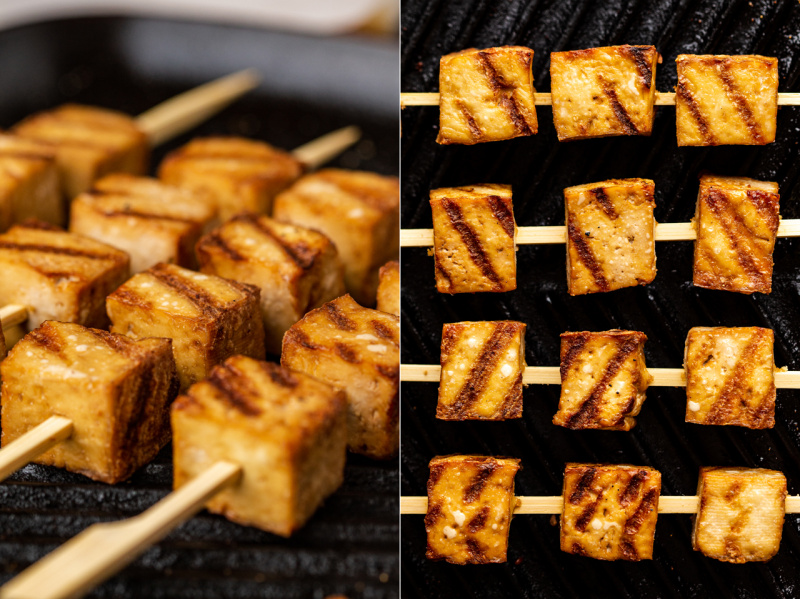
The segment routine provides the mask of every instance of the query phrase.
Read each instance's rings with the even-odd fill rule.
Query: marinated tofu
[[[472,564],[503,563],[507,561],[507,551],[510,522],[517,504],[514,492],[514,478],[520,467],[520,459],[501,458],[473,455],[452,455],[436,457],[430,461],[430,477],[427,484],[428,506],[425,521],[427,536],[427,558],[433,560],[444,560],[453,564]]]
[[[379,283],[377,293],[377,309],[386,312],[400,316],[400,274],[399,261],[389,261],[379,269]]]
[[[498,141],[536,134],[538,129],[532,71],[533,49],[517,46],[503,46],[484,49],[468,49],[443,56],[440,61],[439,89],[440,97],[439,104],[440,120],[437,144],[465,144],[470,145],[482,142]]]
[[[29,314],[27,322],[28,331],[36,328],[46,320],[78,323],[86,326],[103,327],[108,323],[104,303],[107,296],[128,278],[129,259],[125,252],[80,235],[69,233],[37,221],[27,221],[0,235],[0,273],[0,305],[17,304],[27,306]]]
[[[650,135],[652,130],[656,89],[655,85],[656,67],[662,59],[654,46],[640,46],[622,45],[581,50],[551,53],[550,69],[553,118],[559,141],[623,135]]]
[[[120,335],[75,324],[47,321],[18,342],[0,366],[2,381],[2,443],[5,447],[52,416],[60,416],[70,419],[74,426],[71,436],[36,458],[35,463],[60,467],[111,484],[125,480],[154,457],[170,440],[169,405],[177,394],[178,386],[170,339],[150,339],[135,340]]]
[[[24,138],[51,145],[55,150],[62,192],[68,200],[91,188],[94,181],[106,174],[119,172],[141,175],[146,173],[149,154],[148,142],[144,133],[137,128],[133,119],[122,113],[110,110],[74,104],[66,104],[52,110],[37,113],[25,119],[13,128],[13,133]]]
[[[677,138],[678,146],[755,145],[763,145],[774,142],[776,129],[778,90],[778,58],[753,55],[728,56],[724,55],[682,55],[676,58],[678,79],[675,98]]]
[[[283,340],[282,365],[309,375],[344,390],[348,401],[348,446],[351,451],[376,459],[388,459],[397,454],[399,443],[399,317],[387,313],[365,308],[357,304],[348,294],[308,313],[286,333]]]
[[[344,274],[347,291],[361,304],[368,307],[374,306],[379,279],[379,268],[388,261],[397,259],[399,255],[399,179],[366,172],[335,169],[325,169],[304,177],[276,198],[273,218],[320,231],[334,242],[344,265]]]
[[[257,359],[265,359],[264,336],[260,306],[260,290],[254,286],[207,274],[201,274],[173,265],[160,263],[130,279],[105,299],[107,311],[112,323],[111,331],[136,339],[159,337],[172,339],[174,354],[182,391],[208,375],[212,367],[237,354]]]
[[[707,556],[725,562],[739,563],[768,561],[778,552],[782,535],[787,491],[786,477],[779,471],[763,469],[703,467],[700,471],[698,490],[700,501],[699,511],[695,519],[692,537],[693,548]]]
[[[610,291],[652,282],[656,276],[654,200],[654,181],[646,179],[621,179],[572,187],[564,189],[567,230],[567,274],[569,295],[577,295]]]
[[[694,222],[697,234],[694,256],[694,285],[705,288],[746,293],[771,293],[773,265],[772,257],[780,221],[778,184],[739,177],[722,177],[704,174],[701,178]]]
[[[276,195],[302,175],[304,169],[302,164],[290,154],[259,141],[236,137],[195,138],[184,146],[168,154],[159,167],[159,178],[166,183],[205,193],[212,197],[223,222],[240,213],[247,212],[269,215]]]
[[[11,225],[31,218],[35,218],[54,225],[63,225],[65,212],[62,200],[55,158],[55,151],[51,146],[10,134],[0,133],[0,232],[7,230]]]
[[[133,274],[143,271],[158,263],[172,263],[189,268],[196,267],[194,247],[205,229],[209,228],[215,216],[215,211],[208,196],[202,193],[166,185],[154,179],[123,174],[111,174],[97,181],[91,190],[78,196],[71,205],[70,231],[87,236],[127,252],[131,261],[130,267]]]
[[[284,333],[305,314],[344,293],[343,270],[335,245],[326,236],[314,230],[276,221],[264,216],[245,214],[233,218],[201,239],[196,248],[202,272],[250,284],[259,288],[266,349],[268,353],[279,354]]]
[[[687,405],[685,421],[694,423],[712,425],[734,425],[756,429],[773,428],[774,422],[776,392],[774,377],[775,368],[773,350],[774,334],[772,330],[756,327],[729,328],[721,327],[695,327],[689,331],[686,341],[685,357]]]
[[[590,464],[568,463],[565,470],[563,494],[563,508],[561,518],[561,551],[607,561],[619,560],[638,561],[652,558],[661,486],[661,473],[652,468],[626,465]]]
[[[522,417],[522,379],[525,366],[524,340],[526,325],[520,322],[508,321],[464,322],[444,325],[441,346],[441,374],[436,417],[445,420],[503,420]]]
[[[513,213],[511,185],[486,184],[475,186],[436,189],[429,192],[433,219],[435,271],[437,291],[443,293],[503,292],[516,289],[516,225]]]
[[[180,488],[220,460],[240,464],[243,472],[239,483],[216,494],[206,504],[207,509],[237,523],[255,527],[286,537],[304,525],[326,498],[342,484],[346,454],[346,400],[342,392],[301,373],[243,356],[233,356],[214,368],[207,379],[195,384],[174,402],[171,412],[173,436],[174,486]]]
[[[561,335],[560,368],[562,385],[558,410],[553,419],[554,424],[572,429],[629,430],[635,426],[635,418],[639,413],[645,398],[646,389],[653,380],[645,365],[644,344],[648,338],[644,333],[617,329],[603,332],[566,332]]]

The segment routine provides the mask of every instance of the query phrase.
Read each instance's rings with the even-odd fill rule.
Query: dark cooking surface
[[[9,127],[28,113],[69,101],[97,104],[136,114],[182,90],[234,70],[255,65],[265,77],[260,90],[233,105],[207,123],[154,153],[154,166],[166,150],[177,146],[196,134],[241,134],[291,148],[333,129],[355,123],[364,129],[364,140],[334,163],[340,166],[397,174],[397,66],[395,42],[379,43],[365,39],[321,39],[238,28],[138,19],[84,19],[21,28],[0,33],[0,127]],[[300,532],[287,540],[201,512],[90,596],[122,598],[319,597],[339,592],[354,598],[396,597],[398,576],[397,462],[381,463],[350,456],[344,485]],[[125,484],[109,486],[53,468],[28,466],[0,486],[0,583],[5,581],[92,523],[136,515],[167,494],[172,482],[171,452],[169,447]]]
[[[442,323],[464,320],[518,319],[527,323],[527,364],[558,365],[560,333],[567,330],[603,330],[615,327],[645,331],[647,364],[654,367],[681,367],[684,339],[692,325],[761,326],[775,329],[776,364],[800,370],[800,239],[781,239],[776,243],[773,294],[749,296],[694,288],[691,284],[692,242],[657,243],[658,276],[650,286],[572,298],[566,292],[564,246],[521,246],[518,255],[518,291],[502,294],[443,296],[434,291],[433,261],[423,248],[403,249],[402,362],[438,363]],[[777,143],[764,147],[676,148],[674,107],[658,107],[653,136],[557,143],[550,107],[538,107],[538,136],[472,146],[436,146],[437,108],[411,108],[402,113],[403,228],[431,227],[427,193],[430,188],[488,182],[513,184],[517,225],[564,225],[563,187],[613,178],[644,177],[655,179],[658,222],[685,222],[692,216],[700,170],[778,181],[781,189],[782,217],[800,218],[799,166],[800,106],[779,110]],[[800,494],[800,392],[779,389],[775,429],[764,431],[684,424],[685,396],[682,389],[652,388],[633,432],[571,431],[550,424],[558,402],[558,386],[526,387],[523,419],[504,423],[448,422],[434,420],[437,385],[429,382],[403,385],[401,494],[424,495],[428,460],[437,454],[473,452],[521,457],[523,469],[516,478],[518,495],[560,495],[565,461],[598,461],[650,465],[663,472],[663,495],[693,495],[700,465],[752,466],[779,469],[787,475],[790,494]],[[655,44],[664,60],[657,70],[657,90],[667,92],[676,84],[675,57],[680,53],[757,53],[780,58],[780,92],[797,91],[800,68],[800,6],[796,1],[676,2],[585,2],[574,0],[445,3],[419,0],[404,2],[402,22],[402,91],[437,91],[439,55],[469,47],[517,44],[534,47],[533,71],[537,90],[549,91],[549,52],[616,44]],[[690,515],[659,516],[653,562],[607,563],[565,554],[559,551],[559,529],[549,516],[519,515],[511,526],[508,564],[461,567],[426,561],[423,516],[403,516],[402,577],[403,597],[456,597],[796,597],[800,592],[800,517],[787,515],[780,552],[769,564],[726,565],[692,551]]]

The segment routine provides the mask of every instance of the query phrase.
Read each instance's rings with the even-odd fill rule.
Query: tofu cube
[[[510,321],[480,322],[464,322],[444,325],[441,346],[441,374],[436,417],[445,420],[503,420],[522,417],[522,379],[525,366],[524,340],[526,327],[523,323]]]
[[[244,214],[233,218],[200,240],[196,249],[202,272],[250,284],[259,288],[266,349],[269,353],[280,354],[283,334],[307,312],[343,294],[344,288],[341,263],[335,246],[327,237],[317,231],[275,221],[267,217]]]
[[[433,560],[444,560],[453,564],[506,563],[510,522],[517,504],[514,492],[514,478],[520,467],[520,459],[498,458],[474,455],[451,455],[433,458],[430,463],[430,476],[427,487],[428,505],[425,521],[427,536],[427,558]]]
[[[654,181],[645,179],[621,179],[572,187],[564,189],[567,230],[567,265],[568,293],[573,296],[601,292],[605,292],[652,282],[656,276],[654,200]]]
[[[94,240],[34,221],[28,221],[0,235],[0,299],[0,305],[17,304],[28,306],[29,314],[26,326],[31,331],[47,320],[70,322],[96,327],[105,327],[108,321],[104,304],[106,296],[124,282],[128,276],[129,259],[126,253]]]
[[[480,50],[471,48],[443,56],[440,61],[439,92],[440,125],[437,144],[465,144],[470,145],[482,142],[498,141],[536,134],[538,129],[532,71],[533,49],[517,46],[505,46]]]
[[[389,459],[397,454],[399,443],[399,317],[390,314],[365,308],[357,304],[348,294],[308,313],[286,333],[283,340],[282,365],[309,375],[344,390],[348,401],[348,446],[351,451],[376,459]]]
[[[623,465],[566,463],[564,479],[562,516],[560,520],[561,548],[563,552],[609,561],[621,560],[638,561],[652,558],[661,486],[661,473],[653,468]]]
[[[73,104],[67,104],[57,108],[32,115],[15,126],[12,131],[20,137],[49,144],[55,149],[63,196],[70,199],[91,188],[93,182],[108,173],[121,172],[142,176],[147,169],[149,154],[149,144],[146,136],[129,116],[119,112],[100,108]]]
[[[511,185],[486,184],[475,186],[435,189],[430,192],[430,202],[433,220],[436,285],[438,292],[445,293],[504,292],[516,289],[516,225],[513,213]]]
[[[290,154],[259,141],[235,137],[210,137],[194,139],[184,146],[168,154],[159,167],[159,178],[166,183],[209,194],[215,202],[220,218],[223,222],[240,213],[249,212],[270,215],[275,196],[302,175],[304,166]]]
[[[692,539],[693,548],[707,556],[724,562],[743,563],[752,561],[761,562],[770,560],[779,550],[786,507],[787,484],[785,476],[779,471],[764,469],[703,467],[700,471],[698,490],[700,505],[694,524]]]
[[[71,203],[70,231],[87,236],[127,252],[131,261],[130,267],[133,274],[143,271],[158,263],[173,263],[189,268],[197,267],[194,248],[205,229],[209,228],[216,214],[207,195],[166,185],[154,179],[123,174],[111,174],[97,181],[91,190],[80,195]]]
[[[255,527],[286,537],[304,525],[326,498],[342,484],[346,454],[346,400],[342,392],[303,374],[243,356],[233,356],[213,369],[208,379],[195,384],[174,402],[171,412],[173,436],[174,485],[177,490],[220,460],[241,464],[243,474],[239,483],[216,494],[206,504],[207,509],[238,523]]]
[[[0,365],[2,380],[2,443],[4,447],[55,414],[70,419],[74,426],[71,436],[36,458],[35,463],[60,467],[111,484],[125,480],[154,457],[170,440],[169,407],[177,393],[178,387],[170,340],[153,338],[135,341],[120,335],[69,323],[47,321],[18,342]]]
[[[566,332],[561,335],[560,368],[562,385],[558,410],[553,419],[554,424],[575,430],[580,429],[629,430],[635,426],[635,418],[639,413],[645,398],[646,389],[653,380],[645,365],[644,344],[647,339],[645,333],[615,329],[603,332]]]
[[[0,133],[0,232],[7,230],[11,225],[31,218],[35,218],[54,225],[62,225],[64,221],[64,208],[62,200],[54,149],[48,145],[9,134]]]
[[[237,354],[259,359],[265,358],[264,335],[259,301],[260,290],[254,286],[206,274],[201,274],[177,266],[160,263],[133,277],[106,298],[107,311],[112,323],[111,331],[136,339],[159,337],[172,339],[173,349],[182,392],[194,383],[207,377],[212,367]]]
[[[655,84],[656,66],[662,59],[654,46],[640,46],[622,45],[581,50],[551,53],[550,71],[553,118],[559,141],[626,135],[650,135],[652,131],[656,88]]]
[[[778,58],[750,55],[729,56],[721,55],[680,55],[676,58],[678,81],[675,98],[677,139],[678,146],[755,145],[763,145],[774,142],[776,130],[778,89]]]
[[[389,261],[379,269],[379,284],[377,292],[377,309],[381,311],[390,313],[400,316],[400,274],[399,261]]]
[[[776,389],[774,381],[775,370],[773,349],[774,335],[772,330],[756,327],[729,328],[721,327],[695,327],[690,330],[686,339],[685,362],[687,382],[686,391],[687,395],[686,422],[711,425],[734,425],[757,429],[772,428],[774,424]]]
[[[366,172],[335,169],[325,169],[304,177],[276,198],[273,218],[320,231],[334,242],[344,265],[345,284],[348,292],[361,304],[369,307],[374,306],[380,267],[388,261],[397,259],[399,255],[399,179]]]
[[[694,285],[705,288],[732,291],[746,294],[771,292],[773,261],[772,257],[780,221],[778,184],[739,177],[721,177],[704,174],[701,178],[694,222],[697,234],[694,256]]]

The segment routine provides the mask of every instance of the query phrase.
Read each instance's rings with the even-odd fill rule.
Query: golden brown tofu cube
[[[741,563],[752,561],[768,561],[778,552],[782,535],[787,491],[786,479],[782,472],[764,469],[703,467],[700,471],[698,494],[700,501],[699,511],[695,519],[692,538],[693,548],[707,556],[724,562]]]
[[[439,92],[440,125],[437,144],[474,144],[482,142],[497,141],[536,134],[538,129],[536,113],[532,71],[533,49],[517,46],[505,46],[480,50],[468,49],[443,56],[440,61]]]
[[[779,196],[777,183],[759,181],[746,178],[705,175],[701,177],[694,222],[697,234],[694,256],[694,285],[705,288],[732,291],[749,294],[756,292],[771,293],[773,263],[772,256],[779,226]]]
[[[453,564],[470,564],[503,563],[507,561],[507,551],[510,522],[517,504],[514,492],[514,478],[520,467],[520,459],[490,457],[474,455],[452,455],[436,457],[430,461],[430,476],[427,487],[428,505],[425,521],[427,536],[427,558],[433,560],[444,560]]]
[[[776,391],[774,380],[775,368],[773,350],[774,334],[772,330],[756,327],[727,328],[723,327],[695,327],[690,330],[686,340],[685,357],[687,404],[685,421],[694,423],[712,425],[734,425],[757,429],[770,428],[774,426]]]
[[[174,487],[179,488],[219,461],[229,461],[241,465],[243,473],[239,483],[216,494],[205,506],[212,512],[221,514],[230,520],[288,537],[310,518],[326,497],[333,493],[342,483],[346,454],[346,400],[342,392],[301,373],[243,356],[233,356],[213,369],[209,378],[194,385],[174,402],[171,413],[173,435]]]
[[[377,459],[387,459],[397,454],[399,443],[399,317],[390,314],[365,308],[357,304],[349,295],[344,295],[305,315],[298,323],[291,327],[284,337],[281,361],[283,366],[306,373],[345,391],[348,402],[348,446],[351,451]]]
[[[377,292],[377,309],[386,312],[400,316],[400,270],[398,261],[390,261],[380,268],[379,273],[379,284]]]
[[[237,354],[263,360],[265,355],[264,336],[259,300],[260,292],[257,287],[207,274],[201,274],[177,266],[160,263],[132,278],[106,298],[107,311],[112,323],[111,331],[137,339],[152,337],[172,338],[173,349],[182,391],[207,376],[212,367]]]
[[[553,118],[559,141],[623,135],[651,135],[654,116],[656,66],[662,60],[654,46],[640,46],[622,45],[581,50],[551,53],[550,69]]]
[[[202,272],[251,284],[259,288],[266,349],[269,353],[280,354],[283,334],[307,312],[343,294],[344,288],[341,263],[335,246],[326,236],[314,230],[279,222],[263,216],[244,214],[233,218],[201,239],[197,246],[197,253]]]
[[[159,167],[159,177],[166,183],[208,193],[215,202],[222,222],[244,211],[270,215],[274,197],[303,174],[303,165],[290,154],[259,141],[233,137],[211,137],[194,139],[184,146],[168,154]]]
[[[36,458],[35,463],[60,467],[106,483],[116,483],[128,478],[139,468],[149,462],[170,439],[169,406],[177,393],[178,387],[170,340],[153,338],[135,341],[123,336],[74,324],[48,321],[18,342],[0,366],[2,381],[2,443],[4,447],[55,414],[70,419],[74,426],[71,436]]]
[[[441,346],[441,374],[436,417],[445,420],[503,420],[522,417],[522,379],[525,366],[524,340],[526,325],[519,322],[509,321],[464,322],[444,325]]]
[[[652,282],[656,274],[654,200],[654,181],[645,179],[622,179],[572,187],[564,189],[567,227],[567,274],[569,295],[577,295],[610,291]]]
[[[15,126],[13,132],[22,137],[52,145],[56,152],[56,158],[63,194],[69,200],[90,188],[95,180],[108,173],[119,172],[141,175],[146,172],[149,153],[148,141],[144,133],[140,131],[130,117],[119,112],[95,107],[67,104],[57,108],[32,115]]]
[[[516,289],[516,226],[513,213],[511,185],[486,184],[477,186],[435,189],[430,192],[430,202],[433,220],[435,269],[437,291],[444,293],[504,292]]]
[[[304,177],[276,198],[273,218],[320,231],[334,242],[344,265],[345,284],[348,292],[361,304],[370,307],[374,305],[380,267],[388,261],[397,259],[399,254],[399,179],[366,172],[335,169],[325,169]]]
[[[678,79],[675,98],[677,138],[678,146],[755,145],[763,145],[774,142],[776,129],[778,90],[778,58],[749,55],[730,56],[722,55],[680,55],[676,58]]]
[[[124,282],[128,276],[128,257],[126,253],[83,236],[66,232],[45,224],[31,221],[14,227],[0,236],[0,295],[0,305],[19,304],[29,307],[28,330],[36,328],[46,320],[72,322],[88,326],[103,327],[108,323],[104,304],[106,296]]]
[[[645,333],[622,330],[611,330],[603,332],[566,332],[561,335],[560,368],[562,385],[558,411],[552,420],[554,424],[572,429],[629,430],[635,426],[635,418],[639,413],[645,398],[646,389],[653,380],[645,365],[644,344],[647,339]]]
[[[565,469],[563,493],[563,508],[560,521],[561,537],[561,551],[607,561],[621,560],[638,561],[652,558],[661,486],[661,473],[652,468],[626,465],[590,464],[568,463]]]
[[[48,145],[13,135],[0,133],[0,232],[7,230],[12,224],[33,218],[55,225],[62,225],[64,220],[64,209],[60,189],[54,149]]]

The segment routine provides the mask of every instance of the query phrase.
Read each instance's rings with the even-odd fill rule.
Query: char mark
[[[629,56],[635,65],[642,85],[645,89],[650,90],[652,83],[652,72],[651,63],[647,56],[653,51],[650,47],[627,46],[623,48],[623,52]]]
[[[579,259],[590,272],[594,280],[595,284],[601,292],[607,292],[610,286],[604,275],[603,271],[596,259],[589,245],[584,238],[583,232],[579,229],[575,221],[574,217],[570,215],[568,225],[568,235],[577,253]]]
[[[0,249],[5,249],[21,251],[33,251],[42,253],[73,257],[80,257],[95,260],[107,260],[114,258],[107,253],[99,253],[81,249],[51,246],[40,244],[31,244],[17,243],[6,241],[0,241]]]
[[[647,491],[640,502],[632,516],[627,519],[623,528],[623,535],[631,538],[635,537],[648,515],[655,509],[659,494],[657,489],[654,488]]]
[[[185,224],[194,225],[198,224],[193,219],[171,215],[150,213],[134,210],[101,210],[102,214],[107,217],[132,217],[149,220],[157,220],[182,223]]]
[[[317,252],[305,243],[300,241],[292,243],[288,242],[275,233],[267,226],[262,221],[258,215],[246,213],[236,216],[234,220],[246,222],[258,229],[261,233],[268,237],[279,246],[286,255],[300,268],[304,270],[310,269],[314,264],[317,256]]]
[[[469,483],[465,488],[463,498],[465,503],[472,503],[479,498],[485,485],[499,467],[499,465],[493,460],[487,460],[477,466],[477,472]]]
[[[465,119],[466,123],[471,134],[473,143],[479,142],[483,138],[483,134],[472,115],[465,105],[459,100],[457,103],[460,110]]]
[[[55,332],[48,333],[46,328],[38,328],[27,334],[27,338],[48,351],[55,354],[59,354],[63,348],[59,338]]]
[[[486,523],[489,513],[490,509],[488,506],[484,506],[470,521],[467,525],[469,532],[474,534],[478,532],[485,527]]]
[[[501,284],[500,278],[493,267],[481,244],[480,240],[477,235],[469,225],[463,219],[463,214],[457,203],[446,198],[442,200],[442,205],[453,227],[459,234],[467,250],[472,261],[480,270],[482,274],[499,288]]]
[[[605,214],[612,220],[616,220],[619,216],[613,204],[606,193],[604,187],[599,187],[589,190]]]
[[[348,317],[332,302],[328,302],[321,307],[322,312],[338,329],[351,332],[357,330],[357,323]]]
[[[643,470],[640,470],[632,476],[624,490],[621,494],[619,501],[622,506],[626,506],[634,500],[638,496],[640,488],[647,478],[647,472]]]
[[[213,369],[207,381],[218,390],[228,405],[247,416],[255,417],[261,414],[261,409],[251,401],[257,394],[242,373],[236,369],[226,364],[222,364]]]
[[[221,314],[222,309],[214,295],[197,285],[191,281],[176,275],[169,271],[167,265],[157,265],[151,269],[150,274],[188,300],[203,313],[215,316]]]
[[[586,493],[588,493],[595,478],[597,473],[596,468],[587,468],[582,474],[575,487],[569,497],[569,502],[574,505],[579,504]]]
[[[371,320],[370,324],[373,330],[379,338],[392,342],[396,344],[395,337],[395,333],[392,328],[388,326],[382,322],[377,320]]]
[[[615,90],[611,87],[603,83],[603,90],[609,101],[614,114],[626,135],[637,135],[640,133],[624,106],[620,101]]]
[[[761,145],[765,144],[765,139],[752,112],[745,97],[736,86],[733,78],[730,73],[731,59],[726,59],[719,63],[719,76],[722,82],[728,97],[734,105],[740,117],[749,131],[751,137],[756,143]]]
[[[510,238],[514,239],[515,233],[515,224],[513,212],[510,206],[510,200],[496,196],[489,196],[488,200],[490,208],[494,216],[499,222],[506,233]]]
[[[577,357],[581,352],[591,336],[587,333],[581,333],[577,334],[562,334],[562,342],[569,343],[563,355],[560,366],[560,374],[562,383],[566,380],[569,370]]]
[[[602,490],[595,500],[586,506],[575,522],[575,529],[580,532],[584,532],[592,519],[600,503],[603,494]]]
[[[708,123],[705,119],[693,95],[688,88],[684,79],[680,76],[676,87],[677,97],[683,100],[698,127],[706,145],[717,145],[715,139],[710,130]]]
[[[425,526],[429,528],[433,527],[436,523],[442,516],[441,504],[434,503],[429,506],[428,510],[424,519]]]
[[[297,387],[299,384],[299,379],[289,370],[275,364],[259,361],[258,364],[261,368],[274,383],[279,386],[290,389]]]
[[[222,238],[218,231],[214,231],[204,238],[198,245],[198,249],[202,250],[206,247],[216,247],[231,260],[239,262],[246,261],[246,257],[241,254],[234,248],[228,244],[226,240]]]
[[[346,362],[356,364],[360,362],[357,354],[352,348],[345,344],[338,342],[334,344],[334,350],[336,354]]]

